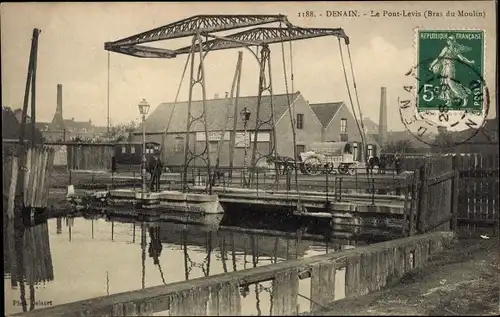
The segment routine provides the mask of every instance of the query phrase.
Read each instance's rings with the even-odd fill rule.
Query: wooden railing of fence
[[[424,159],[416,171],[413,186],[415,190],[410,190],[413,193],[409,210],[407,234],[424,233],[439,230],[456,230],[458,221],[476,225],[498,225],[499,217],[498,201],[499,197],[499,182],[498,155],[459,154],[455,155],[428,156]]]
[[[345,269],[345,297],[355,297],[379,290],[387,285],[388,281],[399,278],[415,269],[425,267],[430,257],[448,247],[455,238],[452,232],[436,232],[374,244],[340,252],[334,252],[297,260],[291,260],[269,265],[181,282],[147,288],[143,290],[134,291],[86,300],[20,313],[13,316],[150,316],[154,313],[169,311],[170,316],[218,315],[241,315],[241,297],[239,287],[272,279],[272,297],[273,315],[297,315],[297,303],[299,279],[311,278],[311,310],[324,306],[333,300],[336,289],[335,277],[339,269]]]
[[[4,210],[6,210],[8,218],[13,218],[15,214],[15,208],[44,208],[47,206],[50,184],[50,177],[53,168],[54,152],[52,148],[41,145],[18,145],[22,148],[14,148],[8,152],[3,152],[3,173],[4,177],[3,184]]]
[[[469,224],[489,225],[494,224],[498,225],[499,217],[499,155],[465,155],[457,157],[457,164],[459,171],[460,182],[459,186],[458,213],[458,219],[462,222]]]

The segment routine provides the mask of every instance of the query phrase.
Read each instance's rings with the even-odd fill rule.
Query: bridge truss
[[[256,111],[256,118],[250,167],[249,186],[253,181],[253,174],[258,163],[263,159],[276,158],[277,154],[277,147],[270,62],[271,52],[268,45],[327,36],[333,36],[339,39],[339,49],[342,38],[347,47],[350,40],[341,28],[304,28],[295,26],[290,23],[285,15],[198,15],[112,42],[106,42],[104,46],[105,50],[141,58],[175,58],[180,55],[189,54],[186,64],[190,61],[190,80],[188,106],[183,183],[187,186],[187,174],[189,165],[197,159],[201,159],[206,165],[207,175],[212,177],[216,176],[211,169],[208,131],[206,119],[206,95],[205,84],[204,59],[210,51],[239,48],[248,49],[256,59],[260,67],[259,78],[258,99]],[[158,41],[165,41],[192,36],[192,45],[183,47],[167,49],[148,46],[142,44]],[[205,147],[200,151],[196,152],[190,141],[189,135],[195,123],[202,125],[205,135]],[[270,140],[272,144],[268,153],[260,153],[257,147],[257,137],[262,130],[271,131]],[[194,115],[191,108],[193,97],[193,87],[198,84],[201,86],[202,98],[202,114]],[[263,93],[271,97],[271,109],[268,116],[264,117],[261,107]],[[246,30],[223,36],[219,36],[214,33],[237,29],[240,28],[251,28]],[[294,119],[291,119],[294,147],[294,159],[297,160]],[[279,185],[279,174],[276,166],[274,185]],[[265,27],[261,25],[279,22],[279,27]],[[208,181],[206,189],[211,194],[213,181]],[[297,168],[295,174],[296,187],[298,191]],[[285,65],[283,47],[282,45],[283,63]],[[290,111],[291,101],[289,97],[288,105]],[[288,87],[286,82],[287,94],[289,96]],[[287,80],[285,69],[285,82]],[[197,71],[194,70],[197,63]]]

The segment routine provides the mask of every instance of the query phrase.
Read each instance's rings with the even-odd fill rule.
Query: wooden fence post
[[[428,194],[427,174],[426,176],[427,170],[427,161],[426,159],[419,169],[419,185],[418,189],[419,191],[418,200],[418,204],[416,224],[417,231],[421,233],[424,227],[422,223],[423,216],[427,215],[428,199]]]
[[[460,175],[459,174],[460,172],[458,168],[457,156],[455,154],[452,159],[452,167],[453,173],[451,195],[451,210],[452,218],[450,224],[450,231],[457,231],[458,208],[459,198],[458,200]]]

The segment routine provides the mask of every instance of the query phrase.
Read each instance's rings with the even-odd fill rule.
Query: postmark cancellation
[[[402,121],[408,131],[421,141],[429,144],[429,138],[423,137],[427,133],[442,129],[458,132],[453,143],[457,144],[465,142],[474,136],[484,124],[489,108],[489,92],[485,80],[485,32],[481,30],[462,30],[458,29],[442,30],[433,30],[417,29],[415,33],[416,63],[406,74],[402,92],[399,98],[399,109]]]

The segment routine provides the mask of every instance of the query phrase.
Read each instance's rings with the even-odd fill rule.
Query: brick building
[[[360,139],[353,116],[343,102],[317,105],[310,105],[299,92],[288,95],[282,94],[273,96],[273,103],[275,110],[275,118],[278,155],[293,157],[293,140],[288,101],[289,99],[294,113],[296,128],[296,142],[298,152],[306,151],[312,142],[349,140],[356,141]],[[164,143],[163,160],[169,165],[182,165],[184,161],[184,149],[186,133],[187,108],[188,102],[178,102],[173,112],[174,103],[162,103],[149,115],[146,121],[147,142]],[[234,108],[228,98],[215,98],[206,101],[210,148],[211,162],[215,162],[217,155],[217,144],[226,125],[226,131],[220,155],[220,166],[228,166],[231,151],[230,140],[233,124],[233,114]],[[256,127],[257,96],[247,96],[238,98],[238,112],[245,108],[251,113],[247,128],[248,133],[251,138],[247,158],[249,163],[253,146],[253,138]],[[244,159],[244,124],[238,113],[234,152],[234,166],[242,166]],[[272,146],[270,128],[267,124],[259,128],[258,147],[260,153],[267,154]],[[205,137],[203,130],[203,125],[192,125],[190,136],[190,148],[204,149]],[[270,96],[263,96],[261,102],[261,119],[269,118],[271,107],[271,100]],[[193,116],[201,115],[202,101],[193,101],[191,105]],[[133,135],[132,140],[138,142],[142,140],[142,126]],[[166,136],[164,132],[172,112],[172,117]],[[226,123],[226,114],[229,110],[229,117]]]
[[[36,126],[42,133],[45,140],[50,141],[68,141],[76,138],[85,139],[92,139],[104,135],[107,129],[106,127],[98,127],[93,125],[90,119],[87,121],[75,121],[75,118],[69,119],[63,119],[63,113],[62,90],[62,84],[57,84],[57,104],[55,113],[52,122],[36,122]]]

